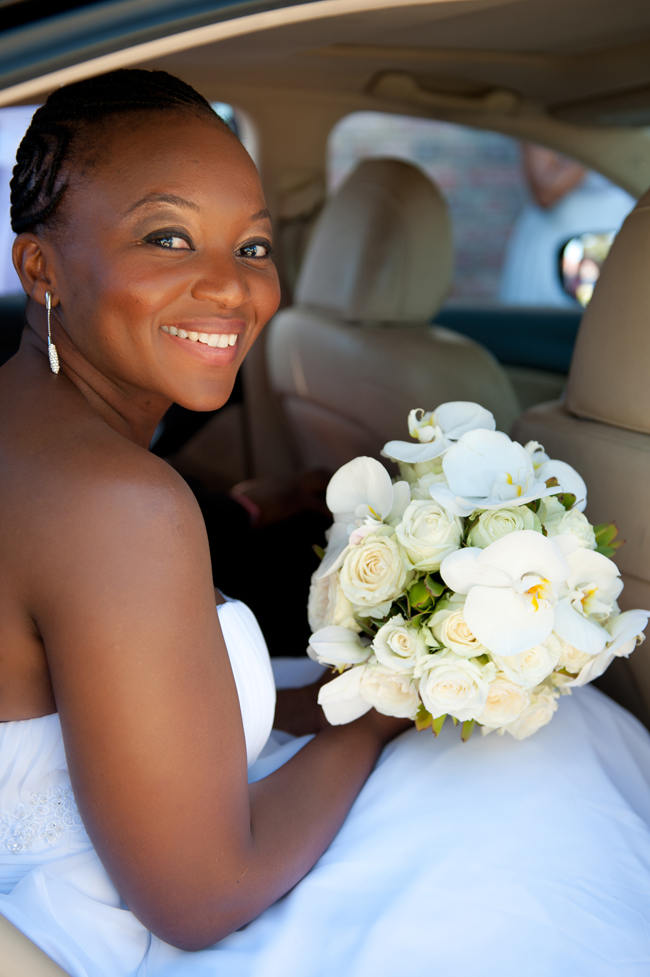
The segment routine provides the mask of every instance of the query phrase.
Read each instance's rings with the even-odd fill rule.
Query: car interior
[[[407,412],[414,407],[430,409],[447,400],[475,400],[494,412],[498,427],[522,442],[537,440],[554,456],[575,465],[589,487],[587,515],[592,523],[615,521],[624,544],[615,556],[625,582],[621,607],[650,607],[650,537],[646,509],[650,479],[650,334],[647,327],[650,157],[650,6],[638,0],[573,0],[321,0],[275,3],[66,3],[43,18],[27,0],[6,3],[7,25],[0,37],[0,105],[36,104],[58,85],[119,66],[164,68],[191,83],[208,98],[232,105],[249,133],[275,224],[275,251],[283,286],[283,305],[254,347],[230,404],[197,422],[176,411],[159,434],[158,450],[185,475],[206,508],[218,496],[255,517],[252,532],[269,534],[285,519],[299,519],[288,560],[301,545],[308,555],[295,560],[306,594],[312,545],[328,522],[321,502],[328,474],[359,453],[377,457],[385,440],[405,437]],[[573,157],[640,199],[618,232],[584,316],[581,308],[505,307],[494,301],[448,303],[454,264],[454,227],[444,195],[416,162],[384,156],[361,160],[333,193],[327,194],[327,142],[337,123],[361,111],[448,122],[528,140]],[[643,646],[630,660],[617,659],[598,684],[650,727],[650,656]],[[64,973],[0,916],[0,977]],[[4,360],[16,350],[23,324],[24,298],[0,296],[0,357]],[[595,222],[583,231],[605,231]]]

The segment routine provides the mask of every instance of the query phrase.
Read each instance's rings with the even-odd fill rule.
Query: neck
[[[54,380],[62,385],[74,387],[94,411],[113,429],[118,433],[144,448],[148,448],[159,423],[172,402],[157,395],[121,384],[104,375],[85,359],[67,337],[60,330],[57,335],[57,348],[61,369]],[[44,370],[50,371],[46,340],[28,324],[25,329],[22,345],[30,357]]]

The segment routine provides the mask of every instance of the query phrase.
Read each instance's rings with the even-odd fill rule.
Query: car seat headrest
[[[650,329],[648,321],[650,305],[650,190],[637,203],[624,222],[602,267],[601,274],[581,323],[572,360],[567,389],[566,408],[575,415],[638,432],[650,433]]]
[[[427,321],[437,312],[450,288],[453,262],[451,228],[446,202],[437,188],[423,172],[409,163],[393,159],[377,158],[362,161],[325,206],[317,222],[306,252],[296,287],[295,303],[332,312],[343,320],[380,322]]]

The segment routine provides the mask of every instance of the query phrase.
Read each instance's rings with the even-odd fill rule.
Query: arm
[[[188,949],[209,945],[251,919],[299,881],[330,843],[385,743],[406,725],[373,713],[346,727],[326,729],[285,767],[249,789],[239,705],[214,605],[207,541],[197,505],[180,479],[156,459],[149,459],[147,473],[98,478],[84,488],[84,506],[60,507],[58,526],[64,544],[43,568],[34,615],[44,640],[75,792],[91,838],[117,887],[134,913],[161,938]]]
[[[524,144],[522,150],[524,170],[531,193],[536,203],[544,209],[551,207],[569,192],[579,186],[586,174],[585,168],[580,164],[546,148],[532,144]]]

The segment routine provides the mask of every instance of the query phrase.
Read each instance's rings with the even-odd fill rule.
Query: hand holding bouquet
[[[642,610],[620,612],[616,602],[623,585],[613,560],[615,527],[591,526],[584,514],[587,488],[578,473],[565,462],[549,459],[539,443],[519,444],[495,429],[494,416],[475,403],[450,402],[430,412],[412,410],[408,418],[411,442],[391,441],[381,453],[398,464],[401,478],[392,480],[384,465],[369,457],[356,458],[334,473],[327,490],[327,504],[334,517],[322,563],[312,578],[308,612],[312,633],[308,654],[340,673],[320,689],[319,700],[331,724],[350,722],[372,707],[385,714],[413,719],[418,727],[439,731],[447,716],[460,723],[465,740],[478,722],[484,733],[494,730],[524,739],[551,719],[559,696],[601,675],[616,656],[628,656],[641,640],[649,614]]]

